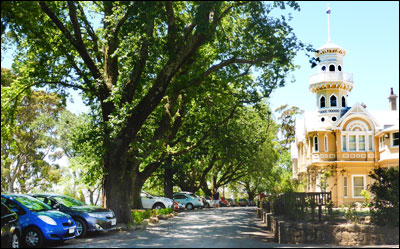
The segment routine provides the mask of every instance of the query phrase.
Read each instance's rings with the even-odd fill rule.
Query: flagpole
[[[328,4],[328,9],[329,11],[327,12],[328,14],[328,43],[332,42],[331,41],[330,34],[330,8],[330,4]]]

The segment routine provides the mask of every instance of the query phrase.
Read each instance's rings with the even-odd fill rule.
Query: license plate
[[[69,233],[72,234],[70,233],[75,233],[75,228],[69,228]]]
[[[111,222],[112,227],[114,225],[116,225],[116,219],[112,219]]]

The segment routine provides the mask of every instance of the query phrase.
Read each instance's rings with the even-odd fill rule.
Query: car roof
[[[50,197],[59,196],[66,196],[66,195],[51,193],[36,193],[34,194],[30,194],[33,196],[52,196]]]

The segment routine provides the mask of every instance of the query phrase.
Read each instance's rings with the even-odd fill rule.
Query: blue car
[[[100,231],[107,231],[116,229],[116,220],[114,212],[112,210],[98,207],[96,206],[88,205],[73,198],[68,196],[57,194],[33,194],[32,196],[47,204],[53,208],[68,214],[72,216],[76,223],[77,227],[77,237],[84,237],[87,232]]]
[[[1,202],[8,206],[13,211],[17,213],[19,218],[22,231],[22,245],[29,247],[42,247],[45,241],[65,241],[76,237],[76,225],[71,216],[56,210],[52,210],[51,207],[35,198],[28,195],[18,194],[1,194]]]

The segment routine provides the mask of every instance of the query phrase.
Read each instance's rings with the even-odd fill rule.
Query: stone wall
[[[274,234],[275,242],[287,244],[330,244],[347,246],[370,245],[380,245],[384,244],[389,245],[399,245],[399,228],[381,227],[373,225],[357,224],[335,224],[313,223],[308,223],[290,222],[283,219],[283,217],[274,217],[272,214],[263,212],[263,214],[259,215],[267,225],[267,230],[270,230]]]

